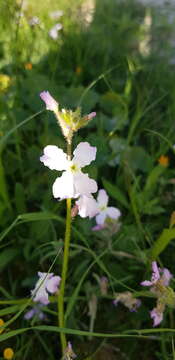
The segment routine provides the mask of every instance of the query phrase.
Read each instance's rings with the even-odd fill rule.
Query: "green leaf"
[[[171,240],[175,239],[175,228],[171,229],[164,229],[160,236],[156,241],[150,251],[151,260],[155,260],[159,256],[161,252],[165,250],[165,249],[169,244]]]
[[[7,264],[9,263],[18,255],[19,251],[18,249],[12,248],[8,248],[1,252],[0,257],[0,270],[1,270],[6,267]]]
[[[25,213],[26,211],[26,210],[25,193],[22,184],[18,183],[16,183],[15,188],[15,202],[17,210],[17,213],[22,214],[20,213]]]
[[[8,306],[8,307],[1,310],[0,311],[0,316],[8,315],[9,314],[16,313],[19,309],[19,305],[11,305],[13,306]]]
[[[152,190],[153,186],[158,183],[157,182],[157,181],[162,173],[166,170],[166,168],[160,165],[159,165],[155,167],[154,168],[150,173],[147,179],[144,189],[144,191],[148,191]]]
[[[105,188],[111,197],[112,197],[118,201],[124,206],[125,206],[128,210],[129,206],[128,202],[124,194],[117,186],[112,184],[108,181],[104,179],[102,179],[103,184]]]

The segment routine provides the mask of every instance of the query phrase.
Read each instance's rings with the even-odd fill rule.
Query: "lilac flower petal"
[[[78,214],[83,218],[87,217],[91,218],[95,216],[98,212],[98,208],[96,200],[91,196],[90,196],[83,195],[79,197],[78,201],[76,201],[76,205],[78,206]]]
[[[35,315],[35,310],[33,307],[32,309],[25,313],[24,318],[24,319],[29,320]]]
[[[85,174],[80,171],[74,174],[74,179],[75,193],[78,194],[83,195],[87,195],[87,196],[92,193],[95,193],[97,190],[97,185],[96,181],[90,178],[89,178],[88,174]]]
[[[113,207],[108,207],[106,211],[107,216],[108,216],[113,219],[118,219],[121,215],[121,213],[117,208]]]
[[[140,283],[142,286],[152,286],[152,282],[147,280],[144,281]]]
[[[109,197],[108,196],[105,190],[104,189],[100,189],[102,190],[99,190],[97,198],[97,201],[100,207],[105,206],[107,206]]]
[[[156,261],[153,261],[152,264],[152,271],[153,271],[151,280],[153,284],[158,280],[160,279],[160,275],[158,267]]]
[[[68,165],[67,155],[63,152],[63,150],[54,145],[49,145],[44,148],[44,155],[40,157],[40,161],[44,163],[44,165],[48,167],[52,170],[56,170],[60,171],[65,170],[67,169]]]
[[[96,112],[93,112],[87,115],[88,120],[90,120],[96,116]]]
[[[96,217],[96,221],[98,225],[103,225],[105,221],[106,217],[106,212],[104,211],[100,212]]]
[[[167,268],[164,268],[163,271],[163,273],[161,277],[162,282],[164,286],[169,286],[169,283],[171,279],[173,276]]]
[[[153,320],[153,327],[157,326],[158,325],[162,322],[163,318],[163,313],[158,311],[157,308],[154,308],[150,313],[150,315]]]
[[[87,142],[80,142],[76,148],[73,153],[74,154],[73,161],[75,163],[77,163],[80,168],[88,165],[93,161],[95,160],[96,156],[96,154],[97,148],[92,146]]]
[[[44,91],[40,93],[40,95],[41,99],[45,102],[46,106],[46,109],[52,111],[57,112],[58,110],[58,104],[54,98],[52,97],[48,91]]]
[[[106,227],[104,223],[103,225],[96,225],[90,229],[93,231],[98,231],[102,230]]]
[[[63,172],[62,176],[57,178],[54,183],[52,189],[54,198],[59,198],[59,200],[65,199],[68,198],[74,198],[78,196],[78,194],[76,194],[74,184],[73,178],[73,174],[71,172],[67,171]]]
[[[119,301],[120,300],[116,299],[114,301],[113,299],[113,303],[116,307],[118,305]]]
[[[54,276],[48,280],[46,286],[47,291],[51,293],[52,294],[56,293],[58,291],[58,287],[61,280],[62,279],[58,276]]]

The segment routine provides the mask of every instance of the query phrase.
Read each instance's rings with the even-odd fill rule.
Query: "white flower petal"
[[[64,171],[66,172],[63,172],[62,176],[57,178],[54,183],[52,189],[54,198],[60,198],[60,200],[68,198],[74,198],[78,196],[79,195],[75,193],[74,178],[72,173],[68,171]]]
[[[45,102],[46,106],[46,109],[52,111],[57,112],[58,110],[58,104],[54,98],[52,97],[48,91],[44,91],[40,93],[40,95],[41,99]]]
[[[96,221],[98,225],[103,225],[105,221],[106,217],[106,211],[101,211],[103,212],[99,212],[101,213],[96,216]]]
[[[40,161],[44,163],[44,165],[48,167],[52,170],[56,170],[60,171],[65,170],[67,169],[68,165],[67,155],[63,152],[63,150],[54,145],[49,145],[44,148],[44,155],[40,157]]]
[[[74,174],[74,180],[75,190],[76,194],[84,195],[88,195],[87,196],[91,193],[95,193],[97,190],[97,185],[96,181],[90,178],[89,178],[88,174],[85,174],[80,171],[75,173]]]
[[[106,212],[107,216],[113,219],[118,219],[121,215],[121,213],[117,208],[113,207],[107,207]]]
[[[105,190],[104,189],[100,189],[102,190],[99,190],[98,194],[97,201],[100,207],[103,206],[107,206],[109,197],[108,196]]]
[[[76,148],[73,153],[74,154],[73,161],[75,163],[77,163],[80,168],[90,164],[94,159],[95,161],[96,155],[96,151],[97,151],[96,147],[92,147],[88,142],[81,142]]]
[[[91,218],[95,216],[98,212],[98,206],[96,201],[92,196],[88,196],[84,195],[82,197],[81,195],[77,202],[76,200],[76,204],[78,207],[78,214],[83,218],[87,217]]]

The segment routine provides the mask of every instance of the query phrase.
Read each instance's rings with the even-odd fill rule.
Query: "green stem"
[[[58,296],[58,326],[62,328],[64,328],[65,324],[64,303],[64,297],[66,280],[68,267],[69,251],[70,246],[71,228],[71,199],[66,199],[67,207],[66,223],[65,238],[64,249],[63,260],[62,269],[60,290]],[[64,333],[60,333],[60,337],[62,349],[62,353],[63,355],[67,345],[66,336]],[[68,160],[71,160],[71,141],[67,146],[67,152]]]

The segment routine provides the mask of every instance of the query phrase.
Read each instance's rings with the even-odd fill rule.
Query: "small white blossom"
[[[103,225],[105,222],[106,218],[116,219],[116,220],[121,216],[121,212],[117,208],[113,207],[107,207],[108,202],[109,198],[105,190],[104,189],[100,189],[98,194],[97,201],[99,209],[99,213],[96,217],[96,221],[98,225]]]
[[[61,280],[62,279],[58,276],[54,276],[54,274],[52,273],[47,274],[47,273],[38,272],[39,279],[36,284],[34,289],[31,292],[33,299],[34,302],[38,302],[45,305],[49,304],[49,297],[48,299],[49,293],[53,294],[57,292],[58,291],[58,287]]]
[[[84,174],[80,169],[85,166],[90,164],[96,157],[96,147],[92,147],[86,142],[81,142],[76,148],[73,153],[74,156],[72,160],[68,160],[66,155],[63,150],[53,145],[49,145],[44,148],[44,155],[40,157],[40,161],[44,163],[44,165],[48,167],[52,170],[59,170],[57,171],[65,170],[62,175],[62,176],[57,178],[54,183],[52,189],[54,198],[59,198],[60,200],[68,198],[76,198],[82,195],[88,195],[97,191],[97,185],[95,180],[89,178],[88,174]]]
[[[49,34],[50,37],[55,40],[58,38],[58,32],[63,28],[62,24],[58,23],[56,24],[50,29]]]

